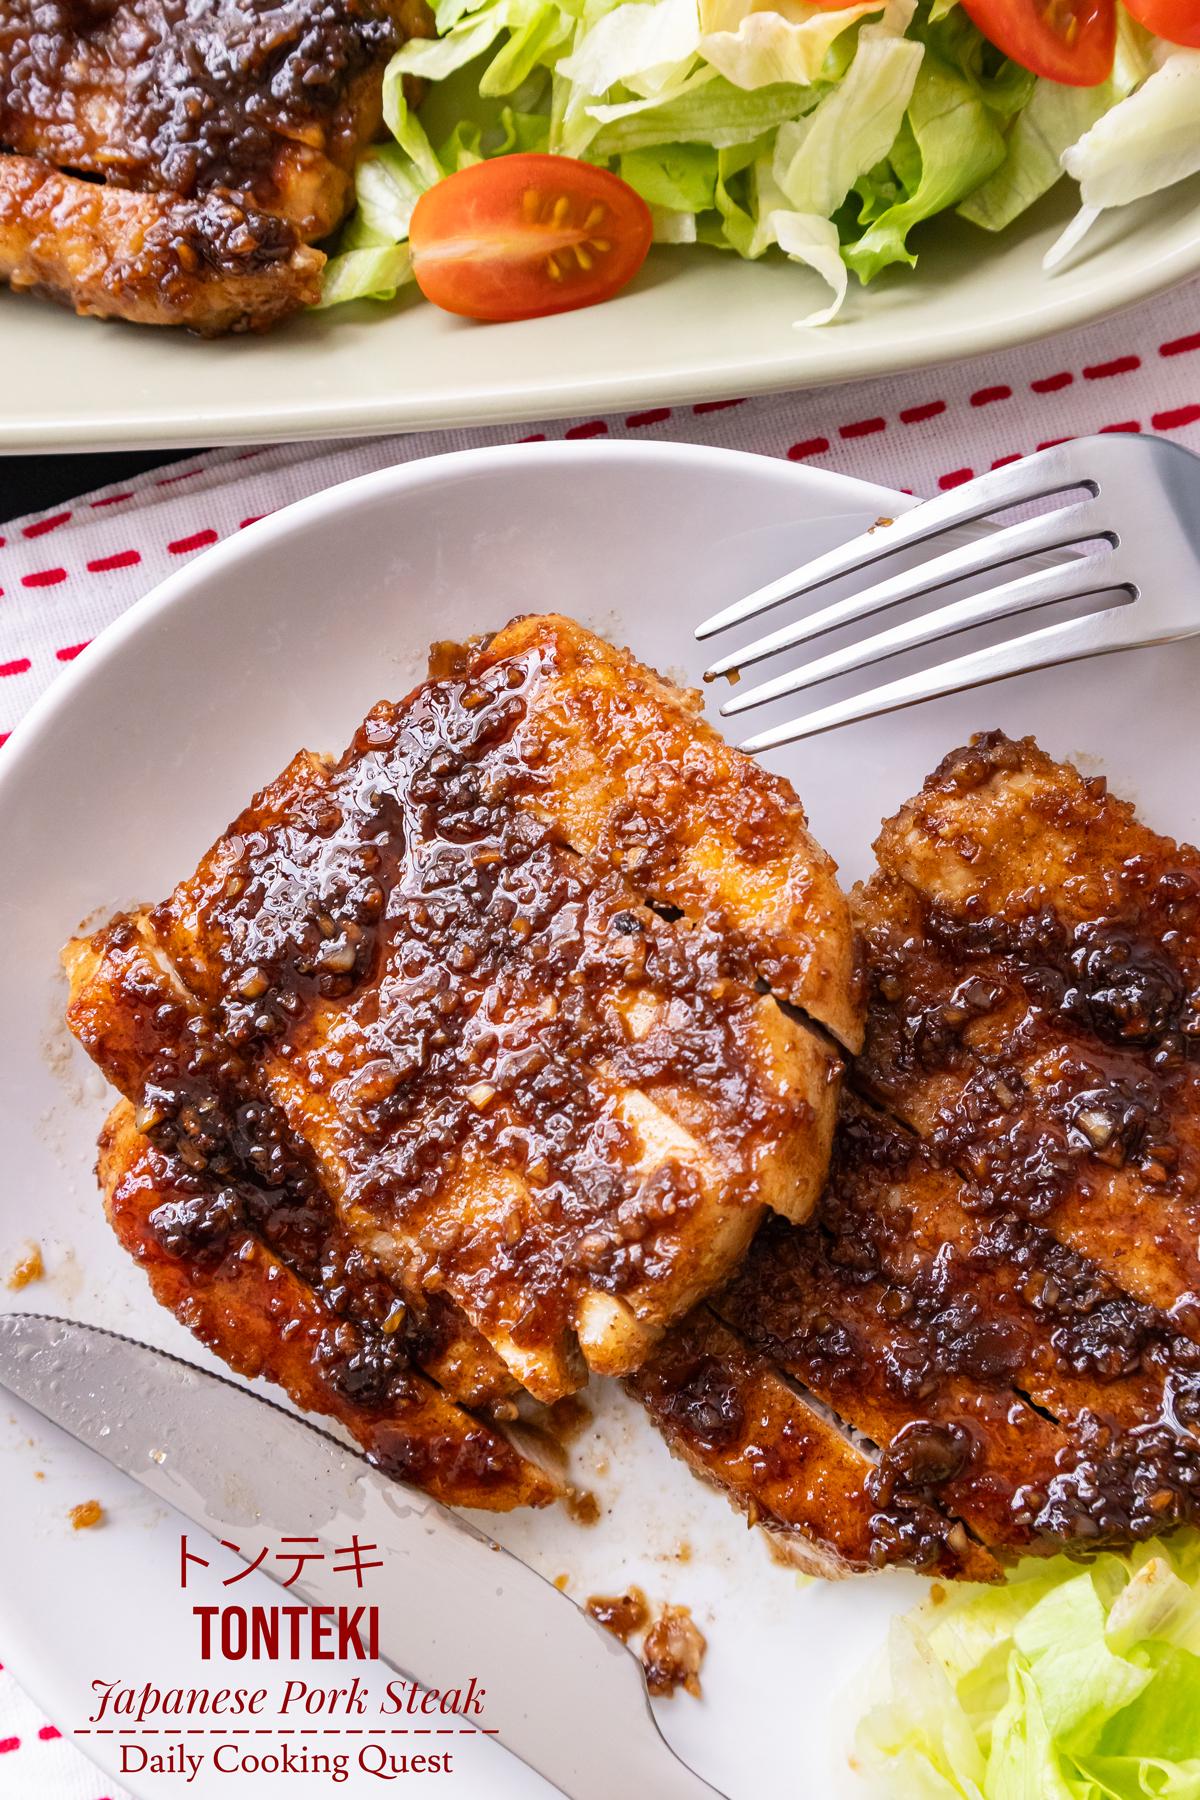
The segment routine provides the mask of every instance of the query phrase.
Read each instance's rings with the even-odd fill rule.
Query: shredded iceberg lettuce
[[[894,1621],[888,1648],[887,1697],[867,1712],[856,1733],[855,1760],[864,1775],[892,1800],[1196,1800],[1200,1793],[1200,1536],[1191,1533],[1136,1548],[1130,1556],[1104,1555],[1086,1567],[1065,1557],[1023,1562],[1003,1588],[941,1587],[914,1614]]]
[[[797,278],[799,324],[824,323],[840,310],[852,275],[865,284],[893,265],[916,263],[922,223],[945,211],[991,233],[1008,226],[1067,174],[1080,184],[1083,209],[1048,261],[1065,258],[1102,207],[1121,206],[1200,171],[1200,53],[1159,44],[1118,8],[1120,25],[1114,73],[1101,88],[1076,88],[1036,79],[987,44],[956,0],[650,0],[433,0],[438,37],[411,40],[392,58],[384,82],[384,118],[394,141],[367,151],[356,169],[356,207],[328,267],[322,304],[393,293],[410,274],[402,254],[412,209],[426,187],[475,162],[521,149],[561,153],[610,167],[650,204],[658,242],[716,247],[749,258],[781,253],[811,273]],[[425,88],[419,110],[409,106],[404,83],[414,78]],[[816,302],[813,274],[829,289],[825,304]]]

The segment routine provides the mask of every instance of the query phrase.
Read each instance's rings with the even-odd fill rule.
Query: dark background
[[[180,448],[167,451],[121,454],[78,454],[58,456],[20,456],[0,457],[0,523],[33,512],[43,510],[97,488],[195,454],[195,448]]]

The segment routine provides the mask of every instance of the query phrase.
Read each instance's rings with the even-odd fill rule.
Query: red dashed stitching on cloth
[[[917,424],[941,415],[946,411],[946,402],[939,400],[909,407],[902,410],[899,415],[901,422],[908,424]]]
[[[1200,350],[1200,333],[1194,333],[1181,338],[1164,342],[1159,347],[1160,356],[1169,357]]]
[[[87,561],[86,567],[89,572],[96,573],[110,572],[124,568],[135,566],[141,562],[141,553],[134,548]]]
[[[938,487],[944,490],[958,486],[972,479],[974,474],[973,470],[969,468],[961,468],[939,476]]]
[[[1200,421],[1200,406],[1195,404],[1164,411],[1152,415],[1151,424],[1156,431],[1179,429]]]
[[[546,442],[546,435],[541,433],[536,433],[518,440],[519,443],[525,443]]]
[[[169,542],[166,547],[171,555],[186,554],[214,543],[218,541],[218,533],[211,528],[199,531],[189,536]]]
[[[156,478],[155,486],[170,486],[180,483],[203,473],[203,468],[194,468],[168,477]]]
[[[63,568],[58,567],[45,570],[32,572],[21,577],[21,585],[27,588],[40,588],[58,585],[67,580],[67,571]]]
[[[1141,357],[1131,354],[1112,359],[1106,362],[1084,367],[1082,371],[1084,379],[1090,381],[1109,378],[1134,371],[1141,367]]]
[[[8,740],[11,735],[10,731],[0,732],[0,747],[2,747]]]
[[[829,440],[824,437],[816,437],[811,439],[798,442],[790,446],[786,454],[789,460],[800,461],[812,456],[824,454],[828,452],[830,448]]]
[[[22,528],[22,535],[28,539],[33,539],[49,533],[71,519],[72,513],[69,509],[55,515],[30,524]]]
[[[1113,423],[1101,426],[1099,429],[1102,434],[1136,434],[1142,431],[1141,423],[1134,420]]]
[[[31,666],[29,658],[23,657],[4,663],[0,663],[0,678],[19,675],[28,671]]]
[[[54,1725],[45,1725],[39,1729],[38,1736],[41,1741],[50,1741],[59,1739],[61,1735],[60,1731]]]
[[[1064,371],[1053,375],[1036,379],[1030,382],[1031,391],[1037,394],[1042,395],[1058,392],[1074,383],[1074,374]]]
[[[0,1740],[0,1754],[5,1754],[10,1753],[20,1748],[21,1740],[17,1737],[9,1737]]]
[[[745,404],[745,397],[720,400],[712,400],[693,404],[692,409],[693,413],[700,416],[710,413],[734,408]]]
[[[1038,443],[1036,447],[1040,452],[1074,440],[1070,434],[1066,436],[1053,438]]]
[[[672,409],[668,407],[661,407],[628,415],[625,420],[626,427],[630,429],[637,429],[658,424],[672,417]]]
[[[994,470],[1006,466],[1021,460],[1020,453],[1011,453],[992,460],[991,467]]]
[[[103,496],[94,500],[90,504],[95,509],[115,505],[134,498],[134,491],[131,490],[108,496]]]
[[[970,404],[974,407],[979,408],[1012,397],[1012,389],[1009,385],[1000,384],[976,390],[970,397]]]
[[[241,520],[239,525],[239,529],[245,529],[258,522],[268,514],[261,515],[251,515]]]
[[[67,662],[74,660],[87,646],[90,640],[85,640],[78,643],[58,649],[55,654],[58,661]]]
[[[565,431],[564,435],[565,439],[574,439],[589,438],[608,434],[608,426],[605,420],[593,420],[570,428]]]
[[[839,436],[847,440],[855,439],[876,434],[886,429],[886,420],[882,417],[875,417],[853,422],[839,427]]]

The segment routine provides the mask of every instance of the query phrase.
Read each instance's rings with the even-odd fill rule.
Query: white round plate
[[[204,1361],[193,1339],[160,1308],[103,1223],[92,1171],[95,1135],[106,1108],[104,1083],[65,1034],[58,947],[84,920],[166,892],[248,797],[302,745],[339,750],[375,699],[402,694],[418,678],[428,641],[484,631],[525,610],[564,609],[681,678],[696,680],[704,663],[691,627],[720,604],[904,504],[898,495],[804,467],[694,447],[571,444],[450,455],[364,477],[280,512],[191,563],[96,640],[18,731],[0,760],[0,838],[7,864],[0,904],[1,1277],[30,1237],[44,1245],[49,1279],[17,1296],[0,1287],[0,1306],[71,1314]],[[922,1584],[902,1575],[807,1586],[771,1560],[764,1542],[671,1458],[639,1413],[614,1390],[600,1396],[595,1428],[578,1444],[579,1479],[595,1488],[605,1512],[591,1531],[545,1514],[501,1520],[497,1534],[547,1575],[567,1574],[576,1599],[639,1581],[653,1600],[690,1604],[710,1640],[702,1703],[680,1696],[660,1708],[664,1731],[731,1800],[792,1800],[848,1790],[843,1725],[847,1708],[867,1698],[855,1674],[876,1654],[889,1611],[918,1597]],[[0,1649],[51,1717],[66,1730],[87,1723],[90,1682],[99,1677],[172,1685],[221,1673],[196,1661],[191,1606],[223,1593],[216,1579],[178,1591],[179,1520],[29,1412],[0,1403],[0,1520],[6,1552],[0,1595]],[[1200,797],[1190,779],[1198,642],[1044,674],[848,729],[779,755],[848,881],[866,871],[877,824],[971,731],[997,724],[1107,773],[1156,826],[1195,835]],[[493,1745],[474,1743],[443,1790],[468,1800],[529,1800],[550,1790]],[[286,1796],[328,1790],[328,1779],[231,1777],[217,1790]],[[110,1508],[101,1530],[73,1533],[67,1509],[95,1495]],[[196,1795],[180,1778],[125,1776],[138,1795]],[[120,1739],[91,1735],[79,1741],[116,1776]],[[235,1592],[240,1600],[278,1598],[261,1574]],[[344,1783],[346,1794],[379,1792],[370,1778]],[[230,1443],[230,1470],[254,1448]]]
[[[298,318],[270,336],[203,342],[183,333],[80,319],[37,298],[0,291],[0,332],[6,357],[0,403],[0,451],[201,445],[339,436],[608,412],[818,385],[992,352],[1089,321],[1200,273],[1199,178],[1101,220],[1073,264],[1046,278],[1040,260],[1076,206],[1077,191],[1064,183],[1011,229],[995,237],[952,217],[918,231],[919,267],[891,270],[865,291],[854,284],[843,314],[829,328],[796,330],[794,323],[822,303],[826,292],[816,278],[779,259],[747,264],[711,249],[657,250],[630,289],[608,304],[543,320],[484,328],[449,316],[410,294],[393,308],[366,303]]]

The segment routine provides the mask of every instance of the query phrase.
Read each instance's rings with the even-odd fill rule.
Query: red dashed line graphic
[[[801,461],[813,456],[821,455],[827,453],[830,448],[829,440],[824,437],[815,437],[810,439],[797,442],[790,446],[787,452],[788,459],[794,461]]]
[[[854,422],[839,427],[839,434],[843,439],[852,440],[876,434],[886,429],[886,420],[882,417],[874,417]]]
[[[67,510],[22,527],[22,535],[29,540],[43,536],[69,521],[72,516],[71,511]]]
[[[1152,416],[1151,423],[1155,431],[1176,430],[1200,422],[1200,405],[1193,404],[1157,413]]]
[[[902,410],[899,415],[901,422],[908,424],[918,424],[939,416],[946,411],[946,404],[942,399],[908,407]]]
[[[1134,371],[1141,367],[1141,357],[1131,354],[1112,359],[1106,362],[1084,367],[1082,371],[1084,379],[1090,381],[1110,378]]]
[[[170,542],[166,546],[168,552],[173,555],[186,554],[217,542],[219,533],[210,528]]]
[[[94,573],[104,573],[138,565],[141,561],[141,553],[133,548],[110,555],[89,560],[86,565],[88,571]]]

